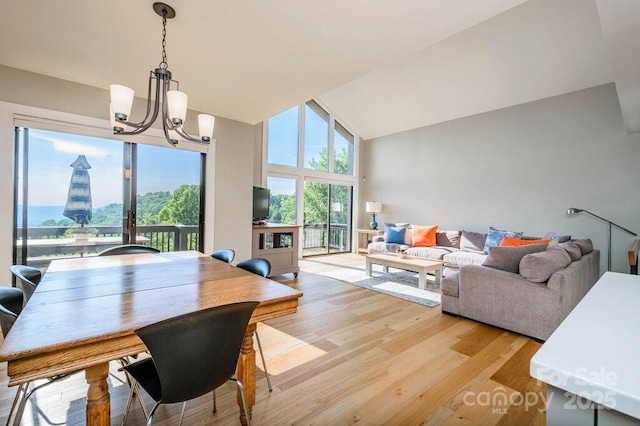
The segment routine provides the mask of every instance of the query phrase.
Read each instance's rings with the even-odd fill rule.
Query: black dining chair
[[[182,315],[137,329],[135,332],[147,347],[151,357],[123,367],[127,374],[145,390],[155,402],[146,424],[150,425],[157,408],[161,404],[183,402],[180,420],[181,425],[184,415],[187,401],[208,393],[230,380],[236,383],[240,391],[247,423],[250,421],[243,384],[234,376],[242,344],[250,318],[259,302],[250,301],[224,305]]]
[[[24,299],[23,303],[26,304],[31,297],[42,277],[40,269],[25,265],[12,265],[9,269],[16,279],[16,286],[22,290],[24,294]]]
[[[0,326],[3,336],[6,336],[13,325],[19,314],[22,310],[24,297],[23,292],[20,288],[6,287],[0,287]]]
[[[24,295],[20,288],[6,287],[0,287],[0,327],[2,330],[3,337],[6,337],[18,317],[22,311]],[[33,389],[29,390],[30,382],[24,383],[19,385],[7,419],[7,425],[11,424],[11,420],[15,412],[16,418],[14,423],[19,425],[25,404],[32,394],[37,390],[48,385],[68,377],[74,373],[67,373],[50,378],[44,383],[34,387]]]
[[[231,249],[222,249],[213,252],[209,255],[213,258],[223,261],[227,263],[231,263],[235,257],[235,251]]]
[[[20,288],[6,287],[0,287],[0,327],[3,337],[6,337],[18,317],[22,312],[24,301],[24,296],[23,292]],[[14,424],[20,424],[24,406],[34,392],[44,387],[57,382],[81,371],[76,371],[55,376],[49,379],[45,382],[29,390],[31,382],[27,382],[19,385],[7,418],[7,425]],[[123,358],[120,363],[128,363],[127,359]],[[145,415],[147,414],[143,403],[141,404]],[[14,413],[17,418],[11,423]]]
[[[109,248],[102,251],[97,256],[123,255],[128,254],[154,253],[160,253],[160,250],[153,247],[143,245],[135,244],[127,244]]]
[[[266,278],[270,274],[271,266],[270,262],[268,260],[261,258],[253,258],[238,263],[236,266],[247,271]],[[255,333],[256,339],[266,378],[268,386],[269,392],[272,392],[272,387],[263,352],[258,332],[256,329]]]

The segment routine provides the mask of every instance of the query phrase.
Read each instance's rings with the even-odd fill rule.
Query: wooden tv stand
[[[268,260],[271,264],[271,271],[270,276],[292,273],[296,278],[299,271],[298,260],[299,226],[293,225],[269,224],[264,225],[254,225],[252,231],[252,258],[263,258]]]

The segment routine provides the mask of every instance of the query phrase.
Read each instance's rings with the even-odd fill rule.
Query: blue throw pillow
[[[519,239],[522,237],[523,233],[519,232],[500,230],[490,227],[487,236],[483,250],[484,254],[489,254],[489,247],[493,247],[500,246],[501,241],[505,237]]]
[[[404,236],[406,229],[405,227],[397,227],[387,226],[385,229],[385,243],[404,244]]]

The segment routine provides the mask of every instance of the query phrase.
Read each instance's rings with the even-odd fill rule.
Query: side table
[[[368,253],[367,246],[373,236],[384,235],[385,230],[375,229],[377,230],[367,229],[356,229],[356,253],[361,253],[365,254]],[[365,242],[364,246],[361,246],[361,241],[363,240],[362,236],[366,236],[364,237]]]

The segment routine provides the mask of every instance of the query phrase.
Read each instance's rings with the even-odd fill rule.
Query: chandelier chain
[[[159,65],[159,68],[166,69],[168,69],[167,57],[166,52],[166,21],[167,23],[166,16],[166,11],[163,11],[163,21],[162,42],[162,60]]]

